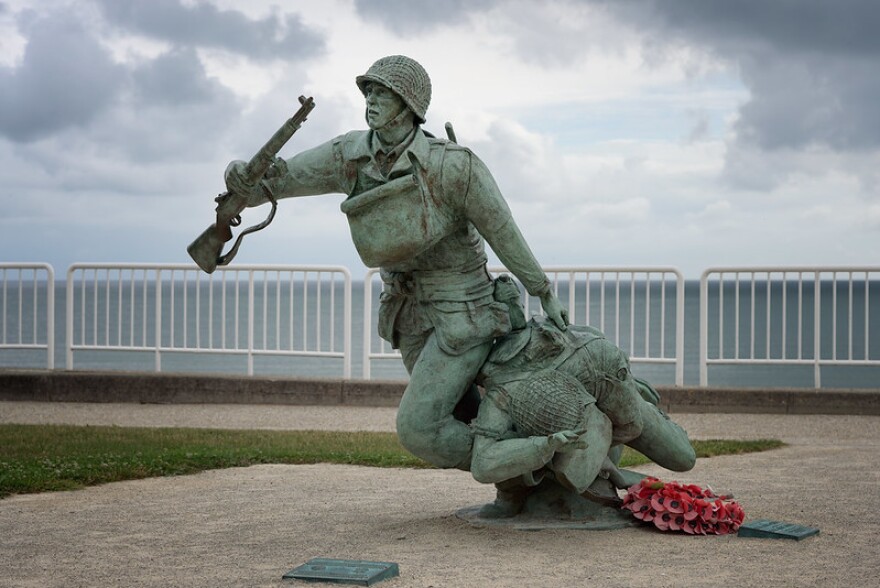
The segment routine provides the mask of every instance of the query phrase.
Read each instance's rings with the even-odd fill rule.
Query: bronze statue
[[[366,266],[379,267],[384,286],[380,301],[378,333],[400,351],[410,378],[398,409],[397,429],[400,442],[414,454],[439,467],[471,470],[477,480],[498,485],[498,500],[481,511],[487,517],[507,517],[519,513],[542,479],[553,484],[553,491],[614,502],[615,489],[640,478],[615,466],[621,443],[631,445],[670,469],[689,470],[694,458],[685,433],[656,408],[656,393],[645,383],[631,378],[627,357],[593,328],[568,326],[568,316],[516,224],[490,172],[476,155],[456,142],[447,123],[448,140],[436,138],[422,128],[431,97],[431,82],[421,64],[397,54],[379,59],[355,82],[365,98],[367,130],[349,132],[286,160],[276,158],[270,166],[231,162],[225,173],[228,194],[219,198],[217,223],[192,244],[189,251],[206,272],[232,258],[238,245],[226,256],[220,256],[220,246],[232,237],[228,223],[247,207],[284,198],[335,193],[346,195],[340,207],[347,216],[354,245]],[[507,276],[494,281],[487,270],[484,240],[531,295],[539,298],[547,319],[525,321],[518,290]],[[611,489],[604,492],[596,480],[607,480]],[[476,382],[487,390],[483,400]]]

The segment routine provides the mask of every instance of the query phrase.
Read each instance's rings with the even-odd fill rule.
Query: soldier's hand
[[[541,304],[545,314],[560,330],[566,330],[569,322],[568,312],[551,289],[546,291],[540,298]]]
[[[261,204],[267,200],[262,188],[259,183],[253,184],[248,182],[245,171],[247,163],[239,160],[231,162],[227,167],[224,176],[228,192],[238,196],[238,198],[244,200],[247,206],[255,206]]]
[[[548,436],[548,446],[555,452],[563,453],[577,449],[585,449],[587,445],[586,441],[581,438],[585,431],[581,430],[565,430]]]
[[[285,176],[289,172],[288,168],[287,161],[280,157],[276,157],[273,164],[269,168],[263,178],[268,180]]]

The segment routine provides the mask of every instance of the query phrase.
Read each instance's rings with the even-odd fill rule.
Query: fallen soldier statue
[[[496,502],[483,507],[478,514],[484,518],[505,518],[548,505],[528,504],[538,488],[552,487],[555,502],[568,495],[564,502],[575,504],[584,500],[612,506],[620,505],[616,490],[627,488],[644,476],[617,467],[623,444],[634,448],[664,468],[685,472],[695,465],[695,454],[685,431],[658,408],[659,394],[646,382],[633,377],[627,355],[593,327],[570,325],[565,331],[540,316],[526,321],[519,299],[519,291],[509,277],[501,276],[496,282],[496,299],[505,302],[511,310],[512,331],[496,342],[477,379],[486,392],[472,426],[475,433],[470,471],[477,481],[497,484]]]

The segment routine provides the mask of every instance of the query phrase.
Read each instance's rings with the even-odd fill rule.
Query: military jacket
[[[332,193],[348,195],[341,207],[348,217],[353,241],[366,266],[380,267],[387,286],[379,334],[392,341],[398,314],[407,297],[428,305],[427,327],[437,327],[437,321],[448,321],[447,336],[440,344],[449,351],[466,349],[473,342],[503,334],[510,324],[498,325],[498,308],[489,314],[474,309],[474,303],[491,305],[492,283],[486,271],[485,238],[503,263],[534,296],[548,291],[550,284],[514,222],[509,209],[488,169],[470,150],[417,129],[410,142],[387,171],[383,171],[376,149],[373,131],[353,131],[290,158],[277,176],[263,183],[276,198]]]

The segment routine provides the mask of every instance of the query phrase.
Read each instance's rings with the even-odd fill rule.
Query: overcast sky
[[[406,54],[422,62],[432,78],[434,93],[425,128],[442,136],[444,122],[453,121],[459,140],[487,162],[540,262],[547,266],[675,266],[692,278],[708,267],[722,265],[877,265],[880,237],[880,3],[873,0],[511,1],[387,1],[0,0],[0,261],[50,261],[61,276],[71,262],[189,262],[185,246],[210,223],[227,161],[248,158],[296,109],[299,94],[313,95],[318,107],[282,152],[286,157],[352,129],[364,128],[363,100],[353,80],[381,55]],[[340,264],[362,277],[364,270],[350,241],[339,194],[282,201],[274,224],[246,240],[235,263]],[[259,222],[268,210],[249,210],[245,224]]]

